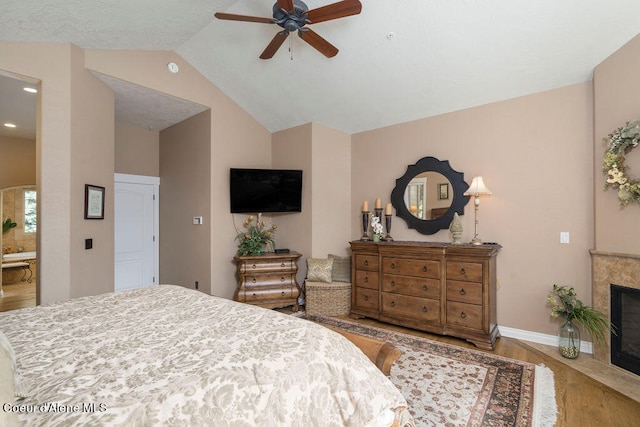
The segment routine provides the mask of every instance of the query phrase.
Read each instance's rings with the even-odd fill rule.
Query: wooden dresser
[[[294,311],[298,311],[298,298],[301,292],[296,276],[298,268],[297,261],[301,254],[294,252],[284,254],[268,253],[258,256],[235,256],[234,260],[237,265],[238,284],[234,296],[234,300],[268,308],[284,307],[294,305]]]
[[[352,298],[351,317],[367,317],[402,326],[439,334],[463,338],[480,348],[492,350],[499,335],[496,319],[496,256],[502,246],[495,244],[472,245],[468,244],[458,245],[433,242],[374,242],[352,241],[351,245],[352,255]]]

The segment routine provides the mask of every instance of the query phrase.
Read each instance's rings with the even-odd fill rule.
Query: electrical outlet
[[[560,232],[560,243],[563,244],[569,244],[570,242],[570,236],[569,232]]]

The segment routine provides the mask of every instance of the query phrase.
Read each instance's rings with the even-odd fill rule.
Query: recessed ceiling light
[[[38,92],[36,88],[28,87],[24,87],[23,90],[30,93],[36,93]]]
[[[12,123],[4,123],[4,126],[10,128],[16,128],[16,125]]]

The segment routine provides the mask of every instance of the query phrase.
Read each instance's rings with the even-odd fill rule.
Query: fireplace
[[[592,304],[595,309],[607,315],[615,323],[614,314],[618,307],[613,306],[614,300],[621,298],[612,296],[614,291],[612,285],[625,289],[625,306],[631,303],[637,304],[640,297],[640,255],[608,252],[591,250],[592,262]],[[613,339],[608,339],[605,346],[594,345],[594,359],[628,370],[615,362],[613,356],[612,345],[617,345]],[[622,341],[618,353],[630,353],[638,358],[638,334],[633,339],[633,334],[640,329],[637,325],[634,331],[623,331]],[[640,375],[637,371],[639,364],[639,359],[635,358],[636,368],[635,374]],[[629,318],[628,312],[623,318]]]
[[[611,335],[611,363],[638,375],[640,375],[640,289],[636,289],[612,284],[610,292],[611,296],[611,320],[618,333]]]

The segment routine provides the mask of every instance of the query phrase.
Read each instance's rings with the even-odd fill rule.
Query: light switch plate
[[[569,232],[560,232],[560,243],[565,244],[569,244],[570,242],[570,236]]]
[[[203,217],[201,216],[195,216],[197,217],[193,217],[193,225],[202,225],[203,223]]]

